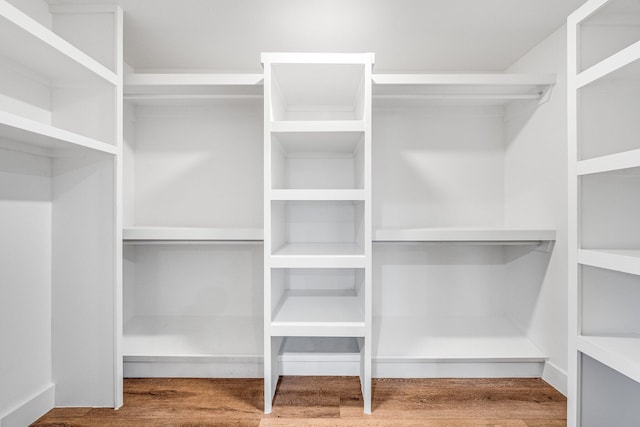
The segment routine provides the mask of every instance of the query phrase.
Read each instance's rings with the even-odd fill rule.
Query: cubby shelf
[[[373,74],[373,97],[378,100],[386,98],[403,99],[413,98],[439,100],[479,100],[497,104],[505,104],[515,100],[533,100],[542,98],[549,88],[555,84],[555,76],[544,74]]]
[[[117,147],[106,143],[46,124],[0,110],[0,136],[3,140],[1,144],[5,147],[22,151],[28,151],[53,157],[65,155],[72,151],[83,150],[104,153],[113,155],[117,154]]]
[[[583,71],[576,76],[576,87],[581,88],[593,83],[637,62],[640,57],[640,41],[639,41],[625,48]],[[633,75],[637,76],[637,73],[630,73]]]
[[[293,189],[280,189],[271,191],[271,200],[288,201],[360,201],[364,200],[366,195],[364,190],[323,189],[313,190],[303,189],[305,190]]]
[[[374,348],[374,358],[378,361],[398,362],[419,361],[474,361],[497,362],[544,362],[548,357],[527,338],[524,332],[507,319],[502,317],[458,316],[420,316],[397,316],[395,317],[376,318],[374,322],[374,335],[378,337],[378,344]]]
[[[97,82],[115,85],[117,81],[116,74],[59,36],[4,0],[0,4],[0,39],[5,41],[0,47],[0,55],[14,64],[19,64],[45,78],[52,85],[67,84],[77,85],[83,82]]]
[[[364,337],[365,328],[364,315],[362,307],[362,300],[352,295],[339,295],[331,293],[313,294],[306,292],[287,291],[276,309],[270,327],[272,336],[307,336],[330,337]]]
[[[556,235],[555,230],[545,229],[528,229],[480,227],[476,228],[377,228],[374,232],[374,242],[457,242],[480,243],[513,244],[534,244],[546,241],[555,241]]]
[[[238,241],[261,242],[263,239],[263,230],[260,228],[206,228],[184,227],[127,227],[123,229],[123,239],[131,243],[140,242],[188,241]]]
[[[582,249],[578,251],[578,261],[580,264],[617,271],[630,274],[640,275],[640,250],[618,249]]]
[[[364,132],[365,128],[365,122],[361,120],[301,120],[297,121],[272,121],[269,125],[271,132],[285,133],[286,132]]]
[[[272,268],[364,268],[366,263],[366,259],[361,246],[353,243],[288,243],[272,253],[271,260]]]
[[[623,374],[637,382],[640,382],[640,336],[629,337],[607,336],[577,336],[577,347],[579,351]]]

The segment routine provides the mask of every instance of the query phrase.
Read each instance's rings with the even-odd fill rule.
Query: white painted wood
[[[374,232],[374,236],[373,240],[377,242],[452,242],[494,242],[498,243],[505,242],[510,242],[526,244],[531,244],[531,242],[550,241],[554,241],[556,237],[555,230],[513,229],[498,227],[486,227],[484,228],[377,228]]]
[[[576,77],[576,87],[579,88],[586,86],[593,83],[602,78],[607,76],[640,59],[640,41],[639,41],[607,58],[595,65],[580,73]]]
[[[202,73],[198,74],[190,73],[176,73],[172,74],[164,73],[134,73],[125,75],[124,82],[124,96],[128,99],[161,99],[169,97],[175,97],[192,95],[199,96],[263,96],[263,74],[224,74]]]
[[[376,361],[394,362],[424,361],[471,362],[542,362],[548,357],[543,353],[528,339],[524,333],[504,317],[452,316],[386,316],[376,318],[374,323],[375,333],[379,338],[374,346],[374,357]]]
[[[578,350],[630,378],[637,382],[640,382],[640,338],[636,336],[629,337],[579,336],[577,340]]]
[[[578,255],[577,259],[580,264],[617,271],[630,274],[640,275],[640,250],[631,250],[619,249],[621,250],[610,249],[588,250],[583,249],[578,251]]]
[[[272,200],[283,201],[358,201],[365,200],[366,194],[364,190],[308,190],[286,189],[280,189],[276,190],[271,190]]]
[[[123,229],[123,239],[126,241],[263,241],[263,230],[256,228],[245,228],[241,229],[231,228],[198,228],[176,227],[128,227]]]
[[[76,84],[85,81],[98,81],[113,85],[117,83],[116,75],[105,67],[60,37],[4,0],[0,4],[0,15],[2,16],[0,24],[0,38],[13,41],[9,43],[3,43],[0,53],[5,57],[32,70],[50,80],[59,83],[64,82]]]
[[[247,378],[258,378],[263,376],[263,370],[262,355],[254,358],[243,358],[234,356],[230,358],[209,358],[205,357],[175,358],[163,358],[159,357],[143,358],[124,358],[124,377],[129,378]]]
[[[9,140],[10,148],[31,151],[35,146],[39,153],[54,157],[61,156],[67,156],[74,151],[79,151],[105,153],[113,155],[117,153],[117,148],[113,145],[90,138],[62,129],[0,110],[0,137]],[[12,141],[20,144],[11,144]],[[6,145],[4,141],[0,143]]]
[[[296,121],[276,121],[270,122],[270,131],[279,133],[290,132],[363,132],[365,124],[364,121],[354,120],[318,120],[312,121],[306,120],[298,120]]]
[[[27,400],[21,403],[19,406],[11,408],[4,408],[0,415],[0,426],[9,427],[21,427],[30,424],[54,408],[55,404],[55,384],[49,384],[37,392]]]
[[[424,361],[411,361],[403,362],[397,361],[387,362],[374,359],[374,378],[539,378],[543,370],[543,363],[539,362],[471,362],[465,361],[461,362],[451,361],[440,362]]]
[[[580,161],[577,164],[577,174],[582,175],[595,174],[599,173],[621,171],[627,169],[636,168],[640,167],[640,149],[630,151],[602,156]]]

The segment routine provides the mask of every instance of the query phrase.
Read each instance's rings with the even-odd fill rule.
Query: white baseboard
[[[263,364],[262,357],[229,358],[221,357],[133,357],[129,356],[124,359],[124,378],[160,378],[164,377],[187,378],[258,378],[263,377]]]
[[[542,379],[544,380],[561,393],[565,396],[567,396],[568,390],[568,384],[567,373],[559,368],[551,362],[547,361],[545,365],[544,370],[542,375]]]
[[[20,404],[4,413],[0,417],[0,426],[5,427],[21,427],[28,426],[50,410],[55,407],[55,384],[51,383]]]

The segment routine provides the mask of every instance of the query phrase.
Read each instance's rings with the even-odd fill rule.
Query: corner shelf
[[[74,46],[15,7],[3,0],[0,4],[0,39],[11,42],[2,43],[0,50],[0,55],[13,63],[21,65],[45,78],[53,85],[68,84],[77,85],[78,82],[96,81],[116,86],[117,80],[116,74]]]
[[[377,228],[374,232],[374,242],[454,242],[484,244],[513,245],[528,245],[556,241],[556,230],[544,229],[521,229],[497,227],[475,227],[473,228]]]
[[[22,151],[26,151],[51,157],[63,156],[71,151],[82,150],[89,152],[97,152],[113,155],[117,154],[118,149],[113,145],[87,137],[59,128],[3,111],[0,111],[0,137],[4,140],[0,143],[3,147]]]
[[[260,228],[211,228],[177,227],[127,227],[123,229],[123,241],[136,244],[143,243],[190,242],[263,242],[263,230]]]

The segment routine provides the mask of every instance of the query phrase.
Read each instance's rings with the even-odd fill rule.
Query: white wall
[[[548,226],[557,230],[557,240],[542,283],[538,289],[533,289],[537,294],[528,323],[524,325],[531,340],[550,357],[543,377],[561,391],[566,392],[567,344],[567,186],[566,109],[566,46],[565,27],[561,27],[509,68],[505,72],[524,73],[557,73],[557,80],[549,101],[538,107],[533,113],[514,114],[507,122],[505,180],[505,193],[506,197],[505,222],[506,226]],[[519,257],[510,263],[511,283],[527,286],[529,271]],[[511,316],[517,320],[521,304],[511,304]],[[544,254],[537,254],[539,264],[544,266]]]
[[[22,418],[27,412],[36,418],[51,407],[40,408],[20,408],[52,386],[51,341],[51,251],[52,247],[51,202],[51,164],[49,158],[0,149],[0,372],[0,423],[5,426],[22,425],[29,420]]]

